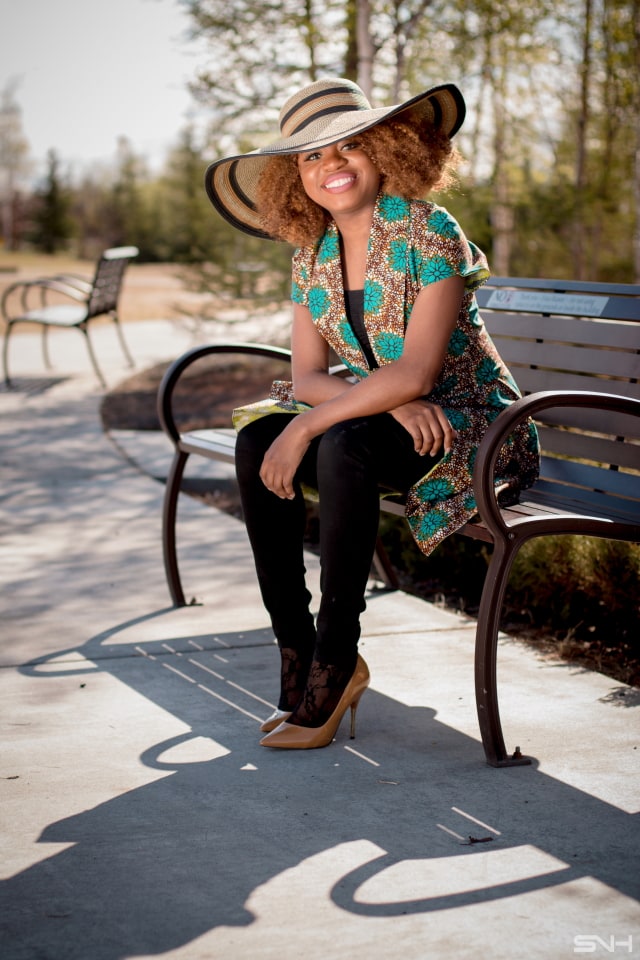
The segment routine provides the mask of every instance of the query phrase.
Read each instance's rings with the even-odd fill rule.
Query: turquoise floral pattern
[[[330,298],[326,290],[321,287],[313,287],[309,290],[308,299],[308,306],[314,321],[323,316],[329,308]]]
[[[439,402],[441,402],[453,393],[458,383],[458,378],[457,374],[453,373],[451,375],[445,378],[440,377],[436,385],[431,393],[431,397]]]
[[[387,362],[398,359],[402,355],[404,343],[404,339],[394,334],[382,333],[376,337],[374,342],[377,354]]]
[[[455,492],[455,488],[453,483],[450,479],[437,477],[420,484],[418,488],[419,495],[429,502],[445,500]]]
[[[458,237],[460,233],[459,226],[446,210],[440,208],[435,210],[428,219],[428,225],[430,229],[441,236],[449,238],[454,238]]]
[[[497,376],[499,372],[498,365],[492,357],[484,357],[476,369],[475,373],[477,384],[489,384],[495,382]]]
[[[346,319],[340,326],[340,333],[344,342],[354,349],[359,349],[359,344],[356,336],[351,326]]]
[[[408,217],[410,210],[410,205],[408,201],[402,198],[389,195],[383,195],[380,199],[378,209],[383,219],[389,222],[399,221]]]
[[[469,336],[457,327],[453,332],[448,345],[448,352],[451,356],[458,357],[462,355],[469,341]]]
[[[326,234],[320,246],[318,253],[318,263],[325,263],[329,261],[340,257],[340,249],[339,240],[337,234]]]
[[[384,291],[383,286],[379,283],[366,280],[364,287],[364,307],[365,313],[377,313],[382,305],[384,296]]]
[[[391,242],[389,252],[388,263],[392,270],[397,271],[403,271],[406,269],[407,257],[407,242],[399,240]]]
[[[446,528],[449,518],[447,512],[441,509],[435,509],[421,516],[417,530],[417,535],[419,540],[427,540]]]
[[[456,275],[456,271],[444,256],[436,256],[427,261],[422,264],[420,273],[421,281],[424,286],[431,284],[443,279]]]
[[[462,431],[468,428],[471,424],[471,419],[468,414],[461,410],[449,408],[447,408],[445,412],[453,428],[457,431]]]

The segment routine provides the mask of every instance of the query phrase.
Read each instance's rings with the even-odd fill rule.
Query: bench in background
[[[129,365],[134,367],[134,361],[129,351],[119,322],[118,307],[125,271],[128,264],[139,252],[135,246],[107,248],[98,260],[93,278],[86,278],[71,273],[16,282],[5,290],[0,308],[6,325],[3,348],[3,363],[5,383],[11,385],[8,366],[9,339],[14,326],[21,323],[41,326],[42,330],[42,346],[45,366],[50,369],[47,341],[47,332],[50,327],[78,329],[84,336],[93,368],[102,386],[106,389],[106,384],[89,336],[89,324],[92,319],[106,315],[110,316],[115,325],[122,350]],[[48,298],[50,294],[62,295],[67,302],[51,303]],[[40,293],[38,306],[33,303],[36,290]]]
[[[640,541],[640,285],[606,284],[495,277],[476,293],[484,322],[525,396],[496,418],[479,449],[474,472],[474,486],[479,515],[458,532],[494,545],[480,603],[475,648],[476,705],[486,760],[495,767],[531,763],[517,748],[509,754],[505,747],[498,707],[497,684],[497,646],[501,609],[510,569],[522,544],[532,538],[553,534],[578,534],[629,541]],[[290,360],[289,350],[262,344],[214,343],[188,351],[168,368],[158,391],[158,415],[175,449],[165,493],[163,520],[163,546],[166,576],[174,605],[186,604],[178,567],[176,544],[177,503],[185,467],[190,455],[233,463],[236,438],[231,428],[178,431],[173,406],[174,390],[185,373],[195,362],[217,354]],[[532,415],[540,431],[542,454],[540,479],[513,508],[499,509],[491,482],[499,449],[517,423]],[[398,585],[392,568],[380,547],[376,556],[376,568],[390,588]],[[380,509],[402,515],[402,502],[384,499]]]

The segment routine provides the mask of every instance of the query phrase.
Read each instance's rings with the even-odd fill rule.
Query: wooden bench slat
[[[552,290],[558,292],[597,293],[609,295],[636,298],[640,297],[640,284],[614,283],[599,283],[591,281],[584,281],[550,278],[539,278],[492,276],[485,287],[480,288],[480,292],[492,287],[505,288]]]
[[[180,436],[180,445],[182,449],[190,454],[194,453],[210,459],[217,459],[233,463],[235,459],[235,435],[231,433],[224,433],[220,430],[212,429],[188,432]]]
[[[539,342],[498,337],[493,339],[497,349],[508,366],[524,364],[541,368],[549,368],[559,371],[582,372],[588,370],[591,376],[608,376],[629,379],[640,379],[640,353],[577,346],[551,342]]]
[[[612,470],[570,460],[551,457],[543,457],[540,474],[541,479],[550,479],[571,486],[577,486],[587,491],[591,490],[604,491],[614,496],[626,498],[640,502],[640,480],[637,475],[616,470]],[[584,495],[582,490],[574,495],[578,497]]]
[[[536,483],[535,493],[528,497],[527,504],[537,507],[533,515],[538,515],[541,509],[550,513],[569,513],[576,516],[600,516],[604,519],[621,521],[627,523],[640,524],[640,508],[637,501],[627,500],[623,498],[613,498],[607,494],[579,489],[572,496],[566,485],[542,478]]]
[[[538,430],[542,450],[546,453],[551,453],[625,467],[640,470],[640,446],[635,450],[629,445],[614,439],[590,436],[581,433],[547,427],[538,423]]]
[[[637,351],[640,347],[640,332],[635,324],[608,320],[588,319],[530,314],[504,313],[481,311],[487,329],[493,338],[500,337],[539,339],[568,343],[597,345]]]
[[[640,419],[629,415],[617,414],[614,419],[608,411],[597,410],[564,408],[560,410],[552,408],[544,411],[536,417],[536,422],[553,425],[562,425],[577,429],[611,436],[614,429],[616,435],[629,439],[640,439]],[[606,392],[614,393],[607,384]]]
[[[624,381],[591,376],[587,373],[583,375],[543,369],[532,369],[528,367],[511,364],[511,371],[518,385],[524,394],[542,391],[582,391],[603,392],[640,400],[640,383],[632,383]]]

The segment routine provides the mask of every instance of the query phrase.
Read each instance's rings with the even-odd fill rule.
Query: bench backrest
[[[138,255],[138,248],[131,246],[106,249],[98,261],[91,291],[88,300],[87,318],[117,311],[118,301],[126,268],[130,260]]]
[[[476,293],[483,318],[491,337],[524,394],[548,390],[576,390],[601,392],[640,399],[640,285],[602,284],[514,278],[494,278]],[[575,498],[592,500],[595,507],[611,510],[612,499],[621,516],[636,515],[640,507],[640,418],[597,410],[554,408],[543,412],[538,421],[543,456],[540,481],[536,486],[536,496],[560,507]]]

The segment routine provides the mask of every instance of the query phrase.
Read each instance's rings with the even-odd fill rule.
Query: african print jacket
[[[474,515],[476,507],[472,489],[472,474],[476,451],[488,425],[521,393],[487,333],[473,291],[490,277],[487,262],[481,251],[466,239],[454,218],[443,208],[429,201],[410,201],[380,193],[377,201],[369,244],[364,290],[364,323],[375,358],[380,366],[400,357],[413,305],[422,287],[455,274],[465,278],[466,290],[442,369],[431,393],[425,399],[439,404],[458,433],[451,450],[409,491],[406,501],[406,515],[416,542],[425,554]],[[370,374],[363,351],[346,317],[338,230],[333,222],[318,243],[296,250],[293,261],[292,300],[307,306],[319,332],[358,379]],[[511,435],[498,460],[495,485],[502,487],[501,502],[515,502],[521,489],[533,484],[538,472],[538,442],[534,425],[525,422]]]

